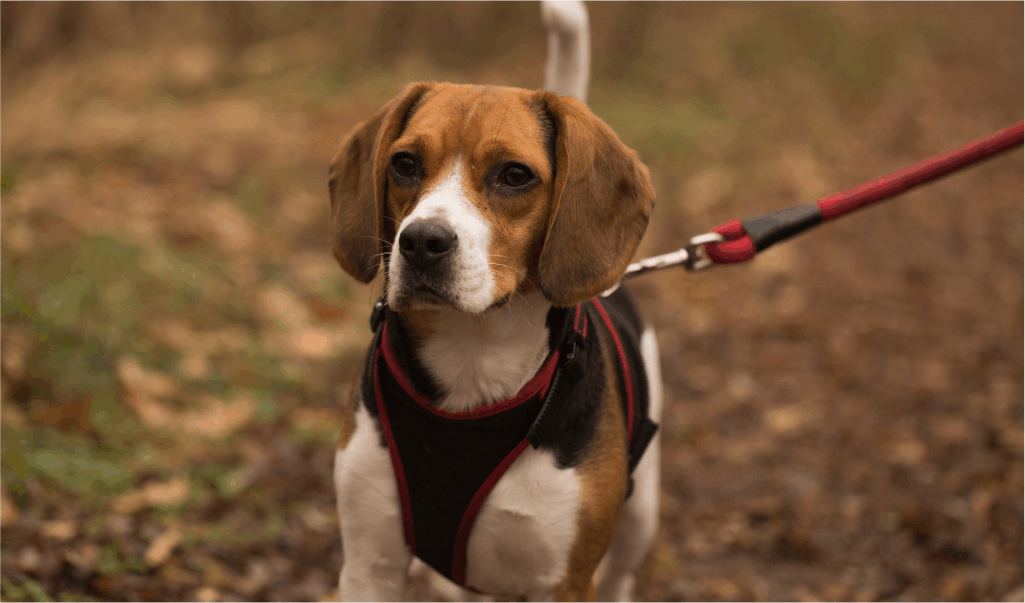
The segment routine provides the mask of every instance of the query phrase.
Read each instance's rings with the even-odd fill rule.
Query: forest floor
[[[376,289],[354,284],[330,257],[326,168],[340,137],[414,78],[541,86],[543,47],[524,60],[474,58],[457,67],[404,56],[380,66],[336,66],[329,51],[334,41],[320,28],[255,44],[232,56],[203,43],[62,56],[3,86],[2,151],[2,598],[6,600],[325,600],[335,597],[341,555],[332,480],[340,401],[371,335],[366,322]],[[674,270],[638,279],[633,288],[658,330],[668,399],[660,430],[663,462],[660,536],[639,580],[637,597],[655,600],[1023,600],[1023,170],[1020,150],[777,246],[749,263],[693,275]],[[686,238],[726,221],[806,203],[970,141],[1022,119],[1022,5],[915,5],[645,7],[649,36],[631,71],[600,70],[591,88],[591,105],[650,166],[660,200],[639,256],[677,249]],[[603,37],[620,7],[595,5],[595,64],[626,38]]]

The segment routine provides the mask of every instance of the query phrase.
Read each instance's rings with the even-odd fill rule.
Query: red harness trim
[[[413,554],[417,554],[409,489],[381,391],[378,363],[382,355],[393,376],[408,396],[433,414],[450,419],[467,420],[493,415],[523,403],[539,393],[544,396],[550,386],[560,355],[558,348],[553,352],[536,375],[513,397],[466,412],[454,413],[434,408],[426,397],[415,391],[389,344],[386,322],[381,334],[381,344],[374,357],[374,369],[373,373],[376,405],[395,474],[402,508],[403,527],[405,539]],[[487,497],[502,476],[529,445],[529,440],[525,437],[493,470],[474,495],[463,514],[456,536],[451,575],[454,581],[464,587],[466,567],[465,559],[469,535],[475,519]],[[609,318],[600,304],[592,300],[601,315],[613,339],[625,376],[628,404],[628,427],[633,425],[634,406],[632,385],[629,379],[628,366],[623,346]],[[586,339],[589,322],[578,304],[574,319],[574,331],[581,331]],[[632,428],[628,434],[632,440]]]
[[[633,438],[634,414],[634,396],[632,384],[630,376],[629,367],[624,348],[618,334],[605,310],[597,300],[592,299],[591,302],[599,312],[607,329],[611,336],[615,346],[622,370],[622,376],[625,386],[627,401],[627,423],[628,447]]]
[[[378,413],[394,470],[402,508],[403,524],[405,539],[414,555],[416,552],[415,535],[408,487],[396,444],[385,407],[381,390],[379,376],[379,365],[378,361],[381,355],[380,347],[374,357],[374,385],[376,402]]]
[[[472,499],[463,516],[457,533],[453,555],[452,576],[454,581],[460,585],[465,585],[465,558],[470,530],[483,503],[498,481],[511,465],[525,450],[529,446],[529,442],[526,438],[506,456],[503,460],[491,473]]]
[[[407,394],[422,407],[434,414],[446,418],[458,420],[471,420],[496,414],[518,405],[528,400],[539,392],[544,395],[550,385],[559,357],[558,349],[546,360],[537,374],[513,397],[487,405],[483,405],[469,411],[461,412],[450,412],[433,407],[428,399],[414,390],[388,342],[387,323],[383,328],[381,349],[384,355],[385,361],[396,380]]]

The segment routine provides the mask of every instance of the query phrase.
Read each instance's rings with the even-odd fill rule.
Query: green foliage
[[[264,210],[269,197],[269,190],[267,185],[261,178],[251,175],[246,177],[240,182],[236,191],[236,196],[241,206],[249,213],[254,216],[260,216]]]
[[[0,581],[0,598],[5,601],[34,601],[41,602],[52,601],[53,597],[47,593],[40,583],[34,580],[27,578],[20,583],[16,583],[11,578],[3,577]]]
[[[0,312],[5,323],[24,323],[30,321],[34,315],[34,309],[27,296],[22,284],[23,270],[20,262],[12,261],[5,263],[0,271]]]
[[[47,336],[35,346],[34,350],[27,363],[29,374],[37,378],[46,380],[51,386],[53,395],[60,400],[66,400],[105,396],[113,397],[116,393],[116,383],[112,369],[112,352],[96,337],[82,337],[75,333],[66,331],[58,331]]]
[[[159,279],[165,287],[159,294],[161,300],[166,301],[178,298],[180,302],[172,305],[175,312],[183,310],[199,300],[211,287],[216,278],[205,268],[206,261],[199,259],[188,259],[167,248],[155,248],[150,250],[144,262],[145,269]]]
[[[41,294],[38,303],[36,316],[56,329],[68,328],[76,324],[80,317],[83,301],[92,289],[92,281],[84,276],[71,276],[66,279],[50,287]]]
[[[101,548],[96,563],[96,567],[99,572],[105,576],[114,577],[123,574],[127,569],[121,559],[119,548],[116,544],[112,543]]]
[[[5,195],[13,192],[15,184],[18,178],[18,172],[14,167],[6,167],[0,168],[0,193]]]
[[[844,31],[828,9],[819,4],[787,4],[782,7],[777,18],[790,46],[790,50],[798,52],[816,63],[822,71],[828,73],[832,71],[837,61],[837,53],[843,39],[848,32]]]
[[[594,105],[594,111],[604,119],[619,135],[626,144],[636,149],[645,157],[656,157],[666,160],[692,153],[695,148],[695,141],[703,134],[716,127],[730,126],[729,122],[721,116],[714,115],[718,110],[710,103],[695,98],[655,109],[641,99],[621,95],[606,103]]]
[[[3,429],[3,466],[13,470],[3,472],[4,481],[17,490],[19,482],[30,476],[38,477],[54,484],[86,501],[98,504],[105,500],[108,496],[126,491],[134,485],[135,477],[125,465],[119,452],[105,449],[93,440],[73,434],[60,432],[46,427]],[[20,471],[15,463],[24,463]]]

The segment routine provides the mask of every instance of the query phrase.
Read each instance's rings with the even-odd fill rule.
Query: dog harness
[[[648,417],[648,386],[639,349],[640,321],[629,298],[619,291],[607,298],[595,298],[569,309],[553,308],[546,319],[550,330],[549,353],[540,370],[514,397],[457,414],[433,408],[430,401],[440,393],[416,358],[404,352],[402,326],[383,301],[377,303],[371,323],[376,335],[364,367],[362,396],[365,407],[376,420],[390,455],[400,495],[405,541],[415,555],[460,586],[465,586],[466,552],[469,534],[481,505],[503,474],[528,446],[552,451],[559,467],[576,466],[596,430],[605,380],[602,368],[602,341],[594,330],[603,329],[612,345],[628,436],[628,466],[631,474],[658,428]],[[633,490],[630,478],[627,495]]]

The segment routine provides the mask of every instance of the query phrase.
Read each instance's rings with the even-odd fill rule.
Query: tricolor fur
[[[330,176],[333,252],[343,269],[363,283],[383,277],[387,301],[409,334],[408,348],[437,387],[436,408],[460,413],[513,396],[536,374],[549,352],[548,309],[572,306],[599,294],[619,279],[643,235],[655,198],[646,168],[601,120],[574,97],[508,88],[443,84],[412,84],[348,136],[333,161]],[[572,467],[561,467],[549,451],[527,449],[504,474],[485,501],[471,531],[466,556],[466,586],[483,593],[531,599],[588,599],[618,599],[630,598],[634,575],[653,539],[658,505],[658,441],[648,448],[634,474],[634,493],[623,505],[627,484],[624,420],[615,380],[614,358],[606,344],[601,418],[584,457]],[[382,443],[379,427],[364,407],[358,385],[348,404],[334,470],[345,560],[340,577],[340,597],[351,600],[401,600],[412,556],[403,538],[402,509],[388,449]],[[655,333],[644,332],[643,353],[651,389],[650,414],[656,421],[662,408]]]

